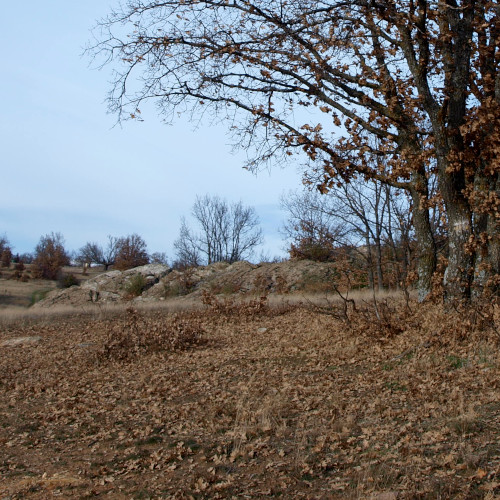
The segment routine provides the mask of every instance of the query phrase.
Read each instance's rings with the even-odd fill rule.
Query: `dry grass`
[[[349,324],[317,309],[278,301],[274,306],[250,300],[243,304],[217,299],[201,310],[172,311],[144,307],[138,314],[119,310],[72,315],[55,314],[36,324],[9,324],[2,329],[0,340],[39,334],[43,341],[28,346],[0,347],[0,498],[170,498],[261,498],[267,496],[287,498],[494,498],[500,494],[500,344],[495,329],[468,323],[465,316],[446,315],[436,306],[404,313],[404,304],[389,303],[392,323],[400,322],[397,331],[377,324],[372,307],[359,301],[358,314]],[[117,348],[134,355],[103,356],[112,341],[123,333]]]

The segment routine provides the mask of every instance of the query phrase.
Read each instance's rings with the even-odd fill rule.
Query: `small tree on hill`
[[[168,266],[168,258],[166,253],[164,252],[155,252],[151,254],[149,259],[152,264],[160,264]]]
[[[188,265],[199,265],[204,263],[209,264],[222,261],[232,263],[249,257],[257,245],[262,242],[262,232],[259,227],[259,219],[253,207],[244,207],[241,201],[230,205],[224,200],[216,196],[207,195],[203,197],[197,197],[191,213],[198,224],[199,232],[192,232],[183,218],[179,239],[173,244],[177,251],[178,262]]]
[[[70,264],[70,258],[64,247],[64,237],[59,233],[53,233],[41,237],[39,242],[35,249],[35,257],[32,264],[32,270],[34,277],[53,280],[57,279],[62,267]]]
[[[138,234],[133,234],[124,238],[120,238],[117,244],[118,246],[118,251],[116,256],[115,265],[116,269],[123,270],[129,269],[147,264],[149,263],[149,259],[147,250],[147,246],[144,240]]]
[[[108,242],[105,248],[97,243],[91,242],[86,243],[79,251],[77,258],[78,262],[91,264],[93,263],[103,265],[106,271],[107,271],[110,266],[115,264],[116,257],[119,250],[120,238],[115,237],[108,235]]]

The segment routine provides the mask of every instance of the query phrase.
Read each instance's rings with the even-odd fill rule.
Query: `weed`
[[[142,274],[137,274],[132,277],[126,287],[127,296],[130,298],[137,297],[141,295],[146,287],[146,280]]]
[[[465,367],[469,364],[468,360],[454,355],[450,355],[446,357],[448,361],[451,369],[459,369]]]
[[[30,306],[31,306],[40,301],[44,299],[51,290],[37,290],[32,293],[30,301]]]

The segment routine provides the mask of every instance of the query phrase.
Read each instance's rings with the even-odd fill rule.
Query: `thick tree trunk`
[[[428,296],[432,288],[432,278],[436,268],[437,259],[436,254],[436,245],[430,221],[429,210],[422,202],[426,201],[420,192],[423,188],[426,183],[421,185],[419,190],[412,188],[410,192],[411,193],[413,206],[412,211],[417,247],[417,267],[418,279],[417,283],[418,299],[421,303]]]
[[[447,299],[469,300],[471,295],[471,287],[474,271],[474,254],[467,248],[471,241],[473,236],[472,213],[469,205],[463,194],[464,185],[460,176],[446,173],[446,168],[441,168],[440,187],[448,217],[448,244],[449,250],[448,263],[443,282]]]

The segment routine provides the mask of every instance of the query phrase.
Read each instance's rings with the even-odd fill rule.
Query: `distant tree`
[[[414,233],[411,226],[411,214],[409,200],[404,193],[374,180],[354,180],[349,183],[336,186],[326,195],[321,195],[308,189],[302,192],[293,192],[282,198],[281,205],[288,215],[282,232],[290,242],[290,257],[318,260],[336,260],[339,249],[348,250],[348,254],[354,257],[358,267],[360,262],[366,273],[370,287],[382,288],[386,286],[396,287],[405,280],[414,257]]]
[[[149,259],[147,250],[147,246],[144,240],[138,234],[133,234],[124,238],[120,238],[117,243],[118,249],[115,262],[115,269],[124,270],[144,265],[149,263]]]
[[[9,267],[12,260],[12,253],[11,249],[7,247],[2,252],[0,256],[0,260],[2,268],[3,267]]]
[[[115,264],[117,254],[119,250],[120,238],[115,237],[108,235],[108,242],[105,248],[97,243],[91,242],[86,243],[78,252],[77,261],[83,263],[104,265],[106,272],[110,266]]]
[[[183,218],[179,238],[174,244],[179,262],[191,265],[209,264],[222,261],[231,263],[248,258],[252,253],[256,246],[262,242],[262,232],[259,226],[259,219],[253,207],[244,207],[241,201],[230,205],[224,200],[216,196],[207,195],[203,197],[197,197],[192,210],[192,214],[198,226],[198,232],[193,232]]]
[[[7,237],[4,235],[0,237],[0,267],[9,267],[12,259],[12,249]]]
[[[19,256],[19,262],[21,262],[25,264],[30,264],[32,263],[34,259],[34,255],[32,253],[26,252]]]
[[[82,247],[81,247],[76,256],[75,259],[78,263],[85,264],[99,263],[103,258],[102,251],[102,247],[98,243],[92,242],[88,242]]]
[[[159,264],[168,265],[168,258],[166,253],[162,252],[155,252],[150,255],[149,259],[151,264]]]
[[[202,265],[202,258],[198,248],[197,237],[193,235],[191,231],[188,227],[184,216],[181,220],[181,225],[179,237],[174,243],[174,249],[175,247],[177,257],[173,264],[173,268],[179,270],[183,270],[190,267],[197,267]]]
[[[282,233],[290,243],[289,252],[291,258],[306,259],[323,262],[333,260],[335,256],[335,247],[343,244],[345,240],[345,230],[333,214],[320,208],[324,206],[324,199],[320,194],[307,190],[303,192],[292,192],[282,196],[280,202],[281,208],[285,211],[287,218],[281,229]]]
[[[69,256],[64,247],[64,237],[59,233],[52,233],[41,237],[39,242],[35,249],[35,255],[31,267],[34,277],[53,280],[57,279],[63,266],[69,265],[70,261]]]

